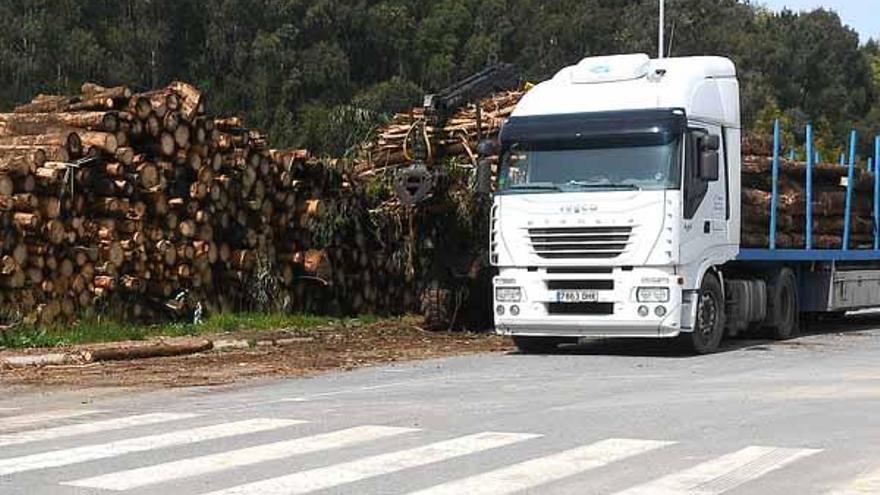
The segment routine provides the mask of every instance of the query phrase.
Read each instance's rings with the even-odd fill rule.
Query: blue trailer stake
[[[851,221],[851,208],[853,187],[857,140],[857,132],[853,130],[850,137],[849,163],[845,209],[844,229],[843,244],[842,249],[845,251],[849,250],[849,246]]]
[[[774,140],[773,151],[772,174],[772,190],[769,235],[769,250],[776,250],[777,203],[778,205],[778,182],[780,159],[780,122],[777,118],[774,125]]]
[[[875,170],[874,177],[874,250],[880,250],[880,174]],[[880,135],[875,138],[875,165],[880,167]]]
[[[839,160],[839,164],[842,166],[846,165],[846,154],[841,152]]]
[[[813,152],[814,143],[813,128],[812,124],[808,124],[806,131],[806,152],[807,156],[806,187],[806,215],[805,236],[806,234],[805,246],[807,250],[812,249],[812,235],[813,213],[812,197],[813,187],[813,172],[814,160],[817,154]]]

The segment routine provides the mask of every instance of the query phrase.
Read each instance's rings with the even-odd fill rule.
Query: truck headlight
[[[653,287],[642,287],[637,290],[637,298],[638,302],[649,303],[667,303],[670,299],[670,292],[669,288]]]
[[[496,301],[501,302],[512,303],[516,303],[521,302],[522,298],[522,292],[521,288],[517,287],[500,287],[496,289]]]

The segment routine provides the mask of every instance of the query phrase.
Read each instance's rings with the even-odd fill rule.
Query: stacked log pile
[[[357,169],[360,174],[372,175],[377,172],[412,163],[412,142],[417,128],[415,124],[425,120],[424,109],[418,106],[409,112],[395,115],[391,122],[380,130],[376,138],[363,146]],[[476,147],[478,143],[477,105],[467,105],[456,112],[446,121],[440,130],[429,125],[425,127],[425,131],[432,144],[429,154],[432,161],[453,157],[463,157],[471,163],[476,163]],[[511,115],[516,105],[525,93],[522,91],[510,91],[495,94],[480,101],[480,137],[491,138],[497,137],[501,127]]]
[[[125,318],[157,319],[181,312],[191,303],[224,309],[246,308],[255,298],[254,285],[280,258],[294,260],[297,254],[278,252],[286,246],[276,243],[277,233],[285,231],[309,205],[297,203],[302,154],[290,152],[275,155],[267,148],[265,136],[244,128],[240,119],[214,119],[206,115],[201,92],[187,83],[177,82],[158,90],[135,95],[126,87],[105,88],[88,82],[77,96],[38,95],[32,102],[0,116],[0,302],[4,315],[31,316],[46,324],[96,311],[112,311]]]
[[[742,190],[742,244],[746,247],[767,248],[769,244],[770,213],[772,197],[772,142],[758,137],[751,136],[743,139]],[[813,247],[817,249],[841,249],[843,242],[848,167],[837,164],[821,163],[813,166]],[[778,248],[801,249],[805,247],[806,235],[806,163],[784,159],[780,163],[779,177],[776,244]],[[873,249],[873,205],[874,175],[861,168],[855,168],[851,206],[850,249]]]
[[[372,182],[355,179],[350,163],[337,160],[317,160],[300,150],[268,150],[266,136],[246,128],[240,118],[214,118],[206,115],[202,94],[190,84],[176,82],[163,89],[136,94],[124,87],[105,88],[89,83],[74,97],[41,95],[0,119],[0,320],[21,316],[45,324],[64,322],[93,313],[129,320],[154,321],[191,316],[197,305],[208,311],[296,309],[318,313],[351,314],[361,313],[394,314],[419,311],[419,294],[435,277],[435,258],[469,234],[457,229],[462,201],[447,193],[455,181],[440,182],[437,197],[415,212],[396,205],[387,189],[378,190]]]

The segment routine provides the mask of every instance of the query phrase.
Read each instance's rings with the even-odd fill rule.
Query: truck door
[[[683,173],[682,236],[680,259],[683,264],[697,263],[712,256],[712,250],[728,245],[728,220],[730,215],[727,170],[722,128],[716,125],[701,125],[690,127],[685,140],[685,164]],[[717,173],[713,175],[711,164],[701,163],[717,152]]]

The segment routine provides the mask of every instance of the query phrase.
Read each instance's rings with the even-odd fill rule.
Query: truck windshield
[[[502,158],[499,174],[499,193],[568,192],[586,190],[646,189],[651,190],[678,189],[680,182],[680,138],[676,137],[666,142],[655,139],[646,139],[582,142],[575,146],[537,146],[524,143],[516,143],[508,146]]]

